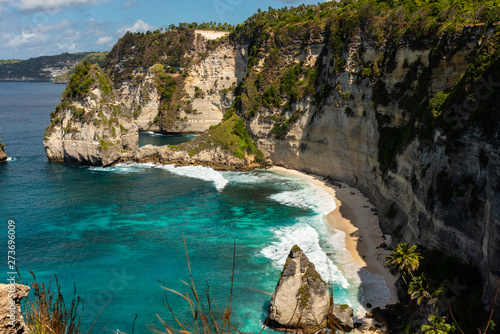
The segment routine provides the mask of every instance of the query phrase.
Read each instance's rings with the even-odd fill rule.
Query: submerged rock
[[[314,266],[298,246],[294,246],[290,252],[283,269],[280,279],[272,296],[268,311],[267,325],[278,330],[298,330],[305,333],[312,333],[327,326],[327,318],[332,300],[328,291],[327,285],[316,270]]]
[[[15,290],[11,292],[9,284],[0,284],[0,308],[3,312],[0,312],[0,333],[14,333],[18,334],[29,333],[28,327],[26,325],[22,316],[20,304],[21,299],[27,297],[30,289],[27,285],[15,284]]]

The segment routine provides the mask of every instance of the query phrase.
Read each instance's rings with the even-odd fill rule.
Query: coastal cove
[[[18,267],[25,284],[34,281],[27,270],[33,271],[38,281],[48,282],[51,275],[56,274],[67,298],[71,298],[74,282],[78,294],[84,301],[83,328],[88,328],[108,299],[95,328],[130,332],[136,315],[135,333],[149,332],[148,326],[160,327],[155,314],[172,323],[172,319],[163,303],[162,285],[184,292],[187,288],[179,281],[189,279],[182,236],[184,232],[197,287],[201,291],[210,285],[210,292],[221,312],[227,303],[231,276],[233,243],[236,239],[235,298],[233,308],[234,324],[244,332],[258,332],[266,316],[270,296],[257,291],[273,291],[290,248],[296,243],[301,247],[326,281],[332,284],[335,303],[350,304],[360,317],[366,310],[362,305],[382,306],[395,300],[394,279],[381,264],[387,254],[379,246],[384,240],[371,204],[359,191],[345,186],[332,188],[316,177],[280,168],[247,172],[219,172],[209,168],[196,166],[177,167],[150,163],[121,163],[110,168],[70,166],[47,161],[42,144],[44,126],[58,101],[64,87],[47,83],[0,83],[0,133],[11,161],[0,166],[0,218],[15,220],[18,225]],[[174,305],[179,317],[188,317],[188,305],[179,298],[169,295],[169,302]]]

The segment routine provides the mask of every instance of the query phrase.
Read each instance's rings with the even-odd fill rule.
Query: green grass
[[[256,156],[256,160],[262,159],[262,153],[258,150],[246,129],[244,121],[237,115],[234,112],[233,114],[216,126],[214,126],[192,141],[187,143],[180,144],[179,147],[186,149],[192,157],[193,156],[205,150],[214,149],[218,147],[229,152],[236,157],[241,159],[245,159],[247,154]]]

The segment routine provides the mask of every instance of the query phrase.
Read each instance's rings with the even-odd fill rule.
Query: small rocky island
[[[304,333],[313,333],[324,328],[338,329],[349,332],[353,329],[353,309],[347,305],[334,305],[333,299],[328,290],[328,286],[316,270],[314,264],[310,262],[299,246],[293,246],[285,263],[280,279],[272,296],[268,311],[267,325],[272,328],[285,331],[292,330],[297,330]]]
[[[1,138],[0,140],[0,163],[3,162],[5,162],[7,159],[7,155],[4,149],[5,144],[1,144]]]

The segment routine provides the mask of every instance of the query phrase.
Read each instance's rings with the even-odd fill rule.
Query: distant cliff
[[[220,162],[236,153],[251,166],[249,156],[266,158],[273,163],[343,181],[361,189],[379,207],[381,228],[397,240],[424,245],[479,266],[485,285],[483,300],[491,304],[500,272],[500,112],[500,50],[499,7],[494,1],[480,7],[478,2],[464,3],[460,6],[438,2],[422,2],[422,9],[410,1],[400,5],[362,1],[341,3],[337,7],[330,3],[257,13],[227,37],[212,40],[193,30],[177,30],[162,34],[128,34],[119,41],[102,67],[113,86],[114,105],[121,106],[115,117],[124,117],[140,130],[183,133],[204,131],[227,115],[219,127],[233,122],[229,132],[243,139],[249,133],[255,141],[256,150],[248,143],[242,151],[232,139],[213,140],[210,130],[187,147],[134,150],[133,144],[111,160],[107,150],[100,150],[98,162],[126,159],[176,162],[176,156],[168,152],[175,150],[186,158],[213,147]],[[74,147],[84,142],[96,143],[99,139],[78,118],[81,112],[60,108],[53,114],[45,143],[49,159],[71,162],[91,163],[81,151],[51,156],[55,142]],[[83,98],[96,100],[93,109],[84,108],[89,117],[99,113],[99,93],[91,90]],[[186,159],[182,163],[208,163],[204,160]],[[237,118],[243,120],[244,127],[235,128]],[[72,97],[67,103],[81,103]]]
[[[74,54],[64,53],[59,55],[38,57],[25,60],[10,60],[0,61],[0,81],[47,81],[59,83],[68,83],[68,72],[72,71],[76,65],[80,63],[84,60],[90,60],[91,63],[101,63],[104,58],[105,54],[101,53],[92,53],[87,52]]]

